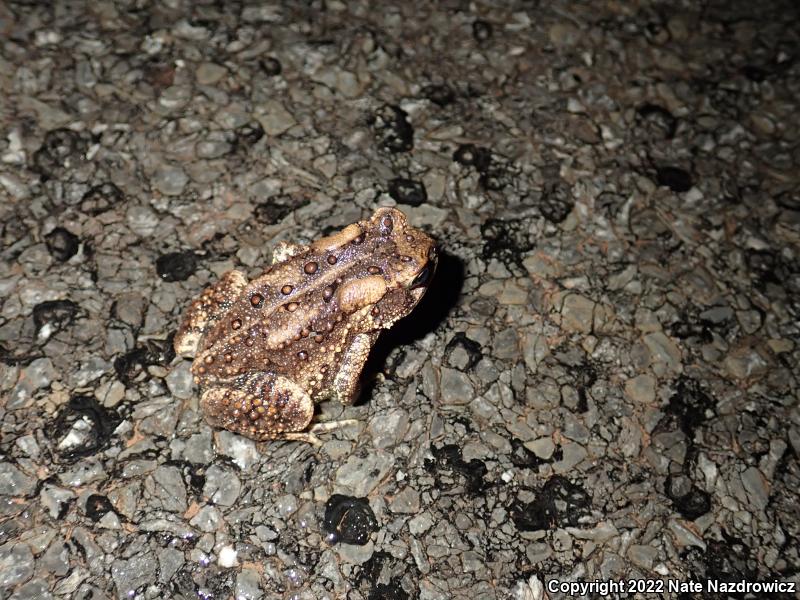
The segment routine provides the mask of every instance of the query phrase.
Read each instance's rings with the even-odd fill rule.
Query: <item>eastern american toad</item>
[[[190,304],[175,338],[176,353],[194,358],[191,370],[202,389],[201,406],[207,420],[213,425],[259,440],[284,439],[314,441],[313,433],[303,433],[312,421],[314,402],[331,396],[348,405],[356,399],[360,372],[381,329],[387,329],[412,310],[424,294],[436,267],[437,249],[433,238],[409,225],[404,214],[395,208],[378,208],[369,220],[355,223],[308,246],[281,244],[273,254],[273,264],[249,283],[242,271],[229,271]]]

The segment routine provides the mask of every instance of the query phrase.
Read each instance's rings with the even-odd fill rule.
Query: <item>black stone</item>
[[[776,252],[770,249],[756,250],[747,248],[745,256],[745,264],[750,272],[763,282],[780,283],[781,278],[778,274],[778,269],[780,265],[780,261]]]
[[[235,144],[237,148],[248,147],[254,145],[263,137],[265,133],[261,124],[257,121],[252,121],[234,130],[236,131]]]
[[[510,459],[513,465],[519,468],[534,468],[543,463],[552,462],[552,458],[547,460],[541,459],[534,453],[527,448],[525,446],[523,442],[517,438],[513,438],[510,440],[512,451],[510,455]]]
[[[677,193],[682,193],[688,191],[693,185],[691,174],[685,170],[677,167],[668,166],[657,168],[656,175],[656,180],[659,186],[664,186],[668,187],[673,191]]]
[[[328,500],[322,525],[324,530],[333,536],[336,542],[360,545],[365,545],[369,540],[370,534],[378,529],[376,518],[366,498],[360,498],[338,494],[334,494]]]
[[[758,571],[757,560],[753,555],[753,551],[740,539],[728,534],[724,528],[720,533],[722,539],[708,539],[706,549],[702,560],[703,566],[699,577],[692,577],[696,580],[711,579],[728,582],[749,581],[756,581]],[[733,595],[723,594],[712,596],[718,598],[729,598]],[[770,597],[778,598],[777,594]]]
[[[530,220],[526,219],[489,219],[481,226],[482,238],[484,242],[482,253],[484,259],[496,259],[508,266],[514,264],[521,267],[523,258],[535,245],[535,239],[530,230]]]
[[[677,128],[677,119],[667,110],[661,106],[655,104],[647,103],[640,106],[637,110],[637,122],[640,126],[644,127],[651,133],[650,137],[671,139],[674,135]]]
[[[417,181],[404,178],[394,178],[388,182],[388,191],[391,197],[398,203],[413,206],[419,206],[427,201],[427,193],[423,184]]]
[[[45,430],[45,435],[51,439],[54,454],[64,461],[70,461],[93,454],[106,447],[115,428],[119,425],[121,418],[116,412],[101,406],[94,397],[86,396],[72,397],[68,403],[59,410],[51,426]],[[77,435],[73,435],[73,430],[77,431]],[[79,422],[79,429],[75,428]],[[69,437],[69,445],[66,444]]]
[[[664,486],[665,493],[672,501],[673,505],[682,516],[690,520],[694,520],[707,513],[711,510],[711,499],[708,493],[696,487],[686,475],[670,475],[666,478]]]
[[[179,460],[173,459],[162,463],[165,465],[177,467],[181,474],[185,483],[187,483],[192,494],[200,498],[206,482],[206,478],[205,473],[206,465],[193,463],[185,460]]]
[[[259,61],[259,65],[264,73],[269,76],[276,76],[282,73],[282,65],[276,58],[272,57],[265,57]]]
[[[307,199],[297,198],[287,195],[277,195],[269,198],[255,207],[253,216],[257,222],[267,225],[277,224],[294,211],[310,203]]]
[[[73,302],[69,300],[57,300],[53,301],[47,301],[37,304],[33,309],[33,319],[36,330],[39,331],[44,325],[48,324],[56,331],[61,331],[73,323],[79,312],[78,306]]]
[[[355,583],[357,587],[363,589],[362,581],[370,584],[370,590],[368,598],[389,599],[407,599],[408,595],[403,588],[401,582],[402,574],[405,569],[406,563],[401,559],[396,558],[384,550],[376,550],[369,559],[362,564],[361,570]],[[387,583],[384,578],[387,573],[394,574]]]
[[[463,144],[453,154],[453,160],[464,166],[474,167],[480,175],[479,182],[484,189],[491,191],[500,191],[511,183],[512,179],[504,159],[493,154],[489,149],[469,144]]]
[[[191,250],[187,251],[168,253],[159,257],[156,262],[156,269],[158,274],[163,280],[171,282],[180,281],[184,281],[195,272],[197,265],[197,255]]]
[[[204,240],[202,244],[202,255],[209,257],[214,257],[217,259],[223,259],[234,255],[239,247],[234,236],[222,231],[217,231],[211,239]],[[238,225],[237,230],[247,235],[252,235],[253,229],[253,224],[249,221],[245,220]]]
[[[165,340],[157,340],[153,339],[147,340],[125,354],[115,359],[114,368],[118,378],[124,385],[129,385],[136,380],[139,375],[147,372],[145,367],[153,365],[167,366],[175,356],[173,344],[174,336],[170,336]]]
[[[34,168],[45,177],[53,177],[76,165],[82,158],[84,146],[78,133],[68,129],[56,129],[47,133],[41,146],[32,156]]]
[[[512,519],[519,531],[532,531],[547,530],[559,527],[576,526],[580,525],[581,519],[589,515],[592,503],[591,496],[582,486],[571,482],[561,475],[554,475],[548,480],[532,502],[526,503],[516,502],[510,512]]]
[[[125,197],[121,190],[113,183],[108,182],[92,187],[83,197],[80,204],[80,209],[82,213],[89,215],[98,215],[111,209],[116,205],[124,201]]]
[[[480,185],[485,189],[489,191],[500,191],[509,185],[512,180],[510,175],[504,165],[492,163],[491,167],[481,173],[479,180]]]
[[[79,248],[79,239],[76,235],[61,227],[57,227],[45,236],[45,243],[50,253],[54,259],[60,262],[65,262],[77,253]]]
[[[675,506],[682,516],[688,519],[693,520],[698,518],[711,511],[711,499],[708,493],[695,487],[686,495],[674,501]]]
[[[706,420],[706,411],[711,410],[715,404],[714,400],[702,390],[699,383],[692,379],[681,377],[678,382],[665,410],[665,414],[675,416],[681,429],[689,439],[693,438],[694,430]]]
[[[701,344],[707,344],[713,342],[713,329],[710,322],[704,319],[699,319],[684,313],[679,320],[670,325],[670,332],[673,336],[686,341],[689,347]]]
[[[170,581],[169,589],[171,593],[170,597],[177,598],[193,598],[199,596],[200,585],[195,582],[194,571],[185,563],[172,577]],[[208,596],[208,591],[203,590],[203,597]]]
[[[86,514],[93,522],[97,522],[103,518],[108,512],[115,512],[111,503],[106,496],[98,494],[92,494],[86,499],[85,510]]]
[[[187,471],[190,490],[195,496],[200,497],[205,486],[206,480],[204,465],[199,465],[189,464],[189,467]]]
[[[474,39],[479,42],[483,42],[492,37],[493,31],[492,25],[487,21],[478,19],[472,23],[472,34]]]
[[[460,474],[466,479],[466,491],[471,494],[477,493],[486,487],[486,483],[484,478],[488,470],[484,462],[478,459],[472,459],[468,462],[463,460],[461,449],[454,444],[449,444],[439,447],[432,447],[431,451],[436,461],[429,468],[436,471],[445,470],[451,470]]]
[[[479,361],[483,357],[481,345],[477,342],[467,337],[464,332],[457,332],[445,347],[444,354],[445,359],[450,366],[454,366],[449,361],[450,356],[456,348],[460,348],[464,350],[468,357],[468,361],[463,370],[466,372],[472,370]]]
[[[455,99],[455,95],[452,89],[446,85],[442,84],[440,85],[429,85],[424,87],[422,91],[423,94],[427,99],[441,107],[443,107],[453,103]]]
[[[576,409],[581,415],[589,410],[587,393],[597,380],[597,373],[593,366],[587,361],[572,367],[572,371],[578,393],[578,401]]]
[[[399,584],[391,584],[387,585],[383,584],[379,584],[371,590],[368,596],[368,600],[408,600],[409,596],[407,592],[405,592]]]
[[[455,152],[453,156],[453,160],[464,166],[473,166],[480,172],[485,172],[489,167],[492,161],[491,152],[485,148],[477,147],[472,144],[465,144],[460,146]]]
[[[387,104],[377,109],[369,119],[371,125],[379,147],[392,153],[409,152],[413,147],[413,128],[407,119],[407,113],[397,106]]]
[[[545,190],[538,204],[538,207],[543,217],[554,224],[558,224],[564,221],[570,213],[574,205],[569,188],[565,184],[557,183]]]

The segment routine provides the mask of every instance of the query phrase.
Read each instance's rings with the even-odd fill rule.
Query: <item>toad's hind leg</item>
[[[205,391],[201,398],[201,407],[209,423],[260,441],[275,439],[299,439],[298,435],[308,427],[314,412],[314,403],[308,394],[296,384],[284,377],[270,372],[254,372],[243,375],[228,386],[214,387]]]
[[[217,322],[246,286],[247,282],[246,276],[240,271],[233,270],[224,274],[218,282],[206,288],[200,296],[193,301],[186,311],[183,321],[174,339],[174,347],[177,354],[186,357],[191,357],[196,354],[201,337],[216,320]]]

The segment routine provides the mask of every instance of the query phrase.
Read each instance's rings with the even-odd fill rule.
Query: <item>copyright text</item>
[[[616,579],[584,581],[564,581],[556,579],[549,579],[546,586],[549,593],[560,593],[570,596],[587,596],[593,594],[601,596],[616,594],[630,594],[639,593],[652,594],[675,593],[754,593],[773,594],[782,593],[795,594],[796,582],[775,580],[763,582],[741,580],[737,581],[723,581],[712,579],[698,581],[671,579]]]

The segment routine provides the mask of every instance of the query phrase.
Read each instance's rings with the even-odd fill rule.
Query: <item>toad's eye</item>
[[[430,264],[427,264],[417,275],[412,282],[409,289],[414,289],[420,287],[426,286],[430,280],[434,270]]]

